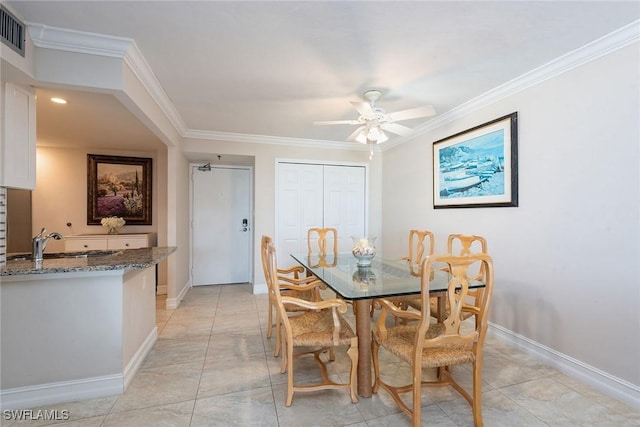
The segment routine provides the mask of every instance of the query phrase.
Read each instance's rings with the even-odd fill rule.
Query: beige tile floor
[[[81,426],[271,426],[410,426],[409,418],[398,410],[384,390],[370,398],[361,398],[358,404],[352,404],[346,392],[333,390],[295,395],[292,407],[284,407],[286,376],[279,373],[279,359],[273,358],[274,339],[265,338],[267,305],[267,295],[252,295],[250,285],[192,287],[177,310],[164,310],[164,298],[158,297],[157,320],[159,339],[125,393],[119,396],[56,405],[41,409],[69,411],[70,420],[55,425]],[[546,366],[530,356],[489,337],[486,344],[483,377],[483,415],[485,426],[640,426],[640,412]],[[423,425],[460,427],[473,425],[470,408],[458,394],[448,388],[426,389],[423,401]],[[407,378],[408,369],[383,354],[383,372],[399,381]],[[316,376],[314,365],[302,358],[296,366],[296,379],[302,381]],[[343,378],[349,370],[345,354],[337,351],[331,374]],[[47,425],[51,422],[0,420],[2,426]],[[468,369],[454,367],[454,373],[468,387]]]

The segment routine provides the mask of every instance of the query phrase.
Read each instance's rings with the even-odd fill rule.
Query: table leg
[[[371,304],[371,300],[364,299],[354,301],[355,307],[356,331],[358,338],[358,345],[359,353],[357,373],[357,392],[362,397],[372,397],[372,392],[371,365],[372,361],[371,350],[371,319],[370,314]]]
[[[443,322],[446,318],[446,293],[444,292],[439,292],[435,295],[437,295],[437,304],[438,312],[437,321],[439,322]]]
[[[446,292],[439,292],[435,295],[437,295],[437,305],[438,311],[437,322],[443,322],[446,318]],[[436,370],[437,377],[442,380],[442,368],[438,367]]]

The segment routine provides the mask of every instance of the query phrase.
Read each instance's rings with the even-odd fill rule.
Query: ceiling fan
[[[385,131],[401,136],[405,136],[412,133],[413,129],[395,122],[411,119],[435,115],[435,111],[432,106],[425,106],[388,113],[384,110],[376,106],[376,101],[381,97],[382,92],[378,90],[368,90],[363,95],[367,102],[358,102],[352,101],[351,103],[360,115],[357,120],[318,121],[313,123],[317,125],[336,125],[341,124],[360,125],[347,139],[350,141],[356,141],[365,144],[377,144],[387,141],[388,137],[385,133]]]

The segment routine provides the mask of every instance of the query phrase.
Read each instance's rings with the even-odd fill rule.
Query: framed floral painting
[[[127,224],[152,225],[152,158],[128,157],[88,154],[87,180],[88,184],[87,199],[87,225],[101,224],[102,218],[114,216],[123,218]]]

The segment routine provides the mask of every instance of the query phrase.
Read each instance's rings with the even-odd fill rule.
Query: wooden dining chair
[[[476,235],[450,234],[447,240],[447,253],[452,255],[461,256],[469,256],[475,254],[488,254],[488,249],[487,242],[484,237]],[[473,275],[473,280],[479,281],[483,281],[484,272],[482,265],[479,265]],[[476,298],[479,293],[483,292],[482,287],[469,292],[469,298]],[[438,318],[438,312],[437,301],[432,300],[432,305],[431,310]],[[472,317],[472,313],[464,313],[464,318]],[[449,307],[445,307],[445,311],[449,311]]]
[[[319,258],[318,262],[311,267],[333,267],[337,265],[338,245],[338,234],[336,228],[314,228],[316,227],[308,229],[307,236],[308,255],[317,255]]]
[[[268,266],[268,246],[274,243],[271,237],[263,235],[261,243],[261,259],[269,296],[268,301],[268,311],[267,338],[271,338],[273,329],[275,326],[276,334],[276,342],[274,350],[274,357],[278,356],[281,348],[280,329],[280,314],[276,307],[275,291],[271,287],[272,283],[277,282],[282,293],[311,301],[317,301],[321,299],[315,283],[312,285],[309,284],[316,279],[302,276],[305,270],[302,266],[297,266],[287,269],[278,269],[276,272],[276,280],[270,280]],[[286,306],[288,313],[294,313],[304,311],[307,309],[296,305]],[[291,285],[297,285],[296,290],[291,289]],[[275,323],[273,315],[275,309]]]
[[[429,256],[434,253],[435,239],[433,233],[429,231],[412,229],[409,233],[409,241],[408,256],[400,258],[407,261],[411,269],[417,272],[420,268],[423,260],[425,256]]]
[[[447,254],[458,256],[468,256],[481,253],[487,254],[487,242],[485,238],[481,236],[474,235],[454,234],[449,234],[447,241]],[[430,298],[431,310],[431,315],[436,318],[441,319],[446,316],[449,310],[446,299],[444,301],[444,307],[445,313],[440,314],[439,299],[435,297]],[[414,299],[409,301],[409,305],[417,310],[421,310],[421,301]],[[482,280],[483,273],[481,264],[473,276],[475,280]],[[475,298],[483,290],[481,288],[469,292],[469,298]],[[463,313],[463,318],[471,317],[472,313]],[[445,265],[444,270],[448,269]]]
[[[409,231],[408,248],[408,255],[400,259],[406,261],[411,274],[415,275],[419,275],[422,262],[426,256],[430,256],[434,253],[435,241],[434,235],[431,231],[413,229]],[[404,297],[397,297],[392,300],[397,306],[404,310],[412,307],[417,310],[420,310],[421,304],[421,299],[414,296],[406,296]],[[372,303],[371,315],[373,315],[376,304]],[[435,303],[436,298],[433,297]]]
[[[287,392],[285,406],[291,406],[294,392],[304,392],[331,389],[348,389],[353,404],[358,401],[355,390],[358,355],[358,339],[350,326],[340,314],[346,312],[348,306],[342,299],[332,299],[313,302],[282,294],[277,277],[277,267],[276,250],[272,242],[267,247],[267,278],[271,281],[270,288],[274,290],[275,301],[280,314],[280,326],[283,330],[282,339],[282,350],[281,373],[287,372]],[[329,377],[326,364],[331,362],[331,356],[328,362],[324,362],[320,356],[324,352],[329,353],[333,348],[346,346],[351,363],[348,383],[339,383],[332,381]],[[294,359],[305,356],[312,356],[319,367],[322,377],[322,382],[315,384],[299,385],[294,382]],[[286,306],[298,306],[307,310],[295,316],[288,316]],[[319,285],[320,281],[314,280],[298,290],[307,290],[307,286]],[[291,284],[291,289],[297,290],[299,286]],[[299,352],[294,354],[294,348],[303,349]]]
[[[475,427],[483,426],[481,397],[483,353],[483,347],[488,325],[487,318],[493,292],[493,261],[487,253],[467,256],[435,255],[425,258],[421,268],[421,311],[404,311],[388,300],[378,300],[381,306],[381,312],[375,324],[373,332],[372,354],[375,375],[374,394],[382,387],[389,393],[400,409],[412,417],[413,426],[421,426],[422,387],[450,385],[465,398],[472,408]],[[433,323],[431,316],[429,298],[429,279],[432,274],[443,274],[439,266],[443,262],[449,270],[449,281],[446,296],[450,310],[443,322]],[[381,347],[411,366],[412,383],[401,386],[392,386],[383,379],[379,354]],[[457,365],[471,365],[472,389],[471,395],[453,379],[451,368]],[[471,290],[470,285],[478,268],[484,271],[484,288],[479,297],[472,299],[474,305],[469,305],[466,298]],[[386,326],[387,313],[417,321],[410,324]],[[476,322],[471,332],[463,329],[462,312],[476,316]],[[441,368],[436,380],[424,380],[422,376],[424,368]],[[411,407],[401,399],[400,394],[412,392]],[[395,365],[393,374],[388,377],[396,378]],[[464,370],[456,373],[463,375],[468,371]]]

